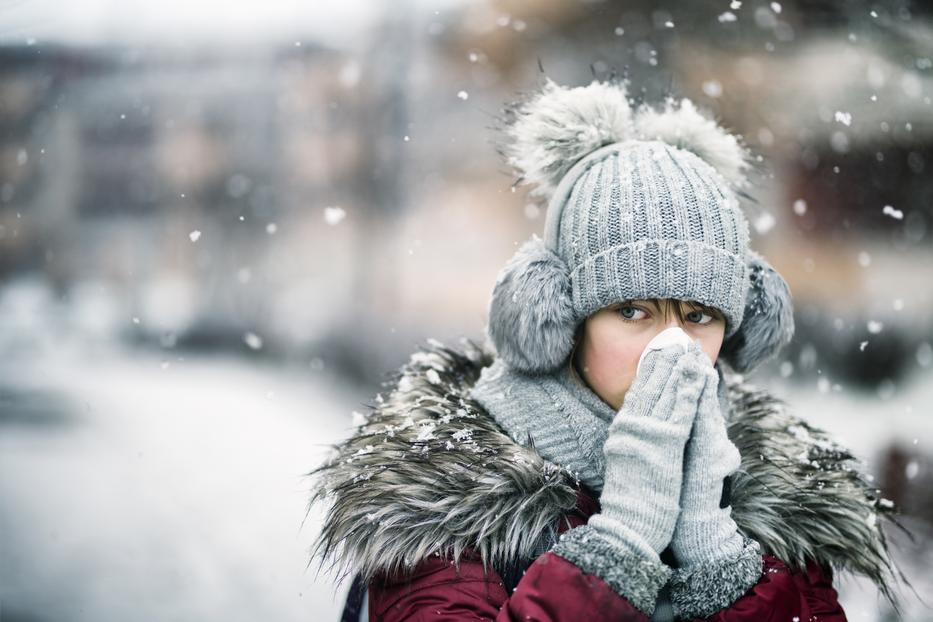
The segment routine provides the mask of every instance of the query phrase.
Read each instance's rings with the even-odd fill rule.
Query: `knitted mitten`
[[[740,454],[729,438],[717,395],[719,376],[707,358],[702,374],[707,379],[699,403],[692,434],[686,449],[683,484],[680,501],[681,508],[671,546],[679,565],[672,578],[671,598],[676,616],[683,618],[707,617],[731,605],[757,583],[761,575],[762,561],[759,544],[742,536],[731,516],[731,508],[723,492],[725,479],[740,467]]]
[[[702,372],[703,358],[709,365],[709,359],[693,341],[685,353],[683,345],[670,345],[647,354],[638,373],[609,429],[609,435],[604,447],[606,466],[603,491],[600,498],[601,512],[591,517],[587,525],[568,530],[553,551],[573,562],[586,572],[598,575],[636,607],[649,615],[653,612],[658,592],[670,577],[670,569],[660,561],[659,554],[670,542],[677,518],[683,469],[683,454],[706,378]]]

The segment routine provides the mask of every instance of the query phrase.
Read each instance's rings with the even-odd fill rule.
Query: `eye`
[[[618,312],[623,319],[627,321],[635,321],[644,317],[645,312],[642,310],[630,305],[622,305],[618,308]],[[644,314],[640,316],[637,316],[638,313]]]
[[[701,310],[694,310],[687,314],[686,313],[686,318],[690,321],[698,324],[703,325],[707,324],[711,322],[716,318],[712,315]]]

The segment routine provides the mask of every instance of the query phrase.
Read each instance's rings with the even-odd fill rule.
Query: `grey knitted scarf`
[[[608,428],[617,412],[591,390],[574,372],[569,362],[551,374],[533,375],[515,370],[504,363],[503,359],[499,358],[483,370],[479,379],[471,390],[470,397],[480,404],[515,442],[525,446],[533,445],[540,455],[548,461],[562,466],[575,475],[577,479],[598,494],[602,491],[605,466],[603,447],[608,435]],[[719,399],[724,417],[729,420],[729,413],[722,370],[717,363],[716,368],[720,376]]]
[[[484,369],[470,396],[482,405],[511,438],[518,443],[527,446],[533,444],[542,457],[569,470],[580,481],[597,493],[602,490],[605,464],[603,450],[609,426],[616,412],[575,375],[569,363],[550,375],[529,375],[510,368],[500,358]]]

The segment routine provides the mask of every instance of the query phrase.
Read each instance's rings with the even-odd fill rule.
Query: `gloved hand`
[[[653,613],[660,589],[671,577],[671,569],[660,560],[659,554],[669,543],[677,520],[683,469],[683,455],[706,379],[701,370],[710,361],[698,344],[687,339],[687,346],[677,343],[648,351],[641,360],[636,377],[610,427],[604,450],[606,461],[603,490],[600,497],[601,512],[590,517],[588,524],[568,530],[552,550],[587,572],[599,576],[637,608],[649,616]]]
[[[591,517],[588,524],[607,540],[636,553],[646,560],[660,561],[659,554],[670,542],[678,515],[683,471],[683,455],[707,376],[703,374],[704,365],[709,365],[709,359],[696,342],[690,341],[685,353],[682,345],[676,344],[646,353],[635,380],[626,395],[622,406],[609,428],[609,435],[604,447],[606,466],[603,491],[600,498],[601,512]]]
[[[730,605],[756,583],[760,577],[762,563],[759,546],[753,541],[743,537],[731,517],[731,506],[722,507],[724,480],[739,469],[741,462],[739,451],[729,438],[718,398],[719,374],[707,357],[700,371],[705,380],[691,436],[687,445],[680,505],[681,509],[671,544],[672,551],[679,564],[671,585],[671,596],[675,614],[685,618],[706,617]]]

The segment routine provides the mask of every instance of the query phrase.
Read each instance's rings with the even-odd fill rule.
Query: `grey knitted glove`
[[[606,465],[600,512],[589,519],[588,525],[570,530],[564,534],[554,551],[589,572],[601,577],[635,606],[649,615],[653,612],[658,592],[670,577],[671,570],[660,561],[659,553],[669,544],[678,515],[684,451],[706,378],[702,372],[703,359],[710,362],[697,343],[692,341],[686,353],[680,344],[649,352],[609,430],[609,436],[604,446]]]
[[[738,450],[728,437],[718,398],[719,375],[707,358],[702,373],[706,379],[690,440],[687,445],[683,484],[680,501],[681,509],[671,545],[672,551],[680,565],[672,578],[671,598],[675,613],[680,618],[707,617],[732,604],[756,584],[761,575],[762,559],[758,544],[742,536],[731,516],[731,506],[722,507],[724,480],[740,468],[741,458]]]

